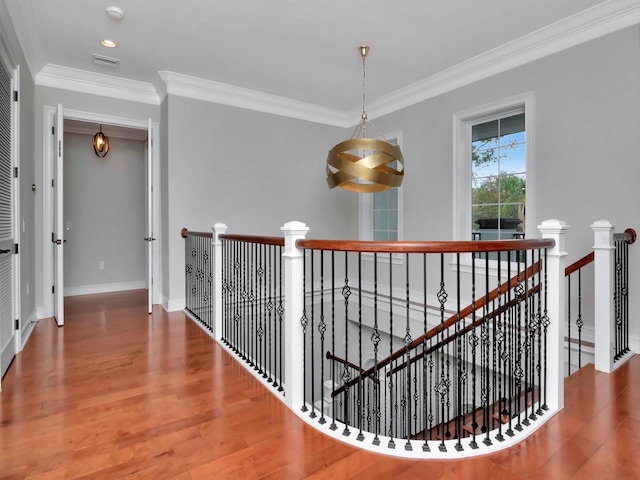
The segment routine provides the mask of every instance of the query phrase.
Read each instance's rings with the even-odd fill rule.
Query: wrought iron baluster
[[[344,277],[344,285],[342,291],[344,301],[345,315],[344,327],[345,329],[345,348],[344,352],[345,358],[345,367],[342,376],[342,380],[345,384],[351,380],[350,369],[348,366],[349,352],[349,339],[348,335],[349,327],[349,298],[351,294],[351,290],[349,286],[348,269],[348,252],[344,252]],[[350,391],[349,386],[344,393],[345,401],[344,421],[345,427],[342,434],[345,436],[349,436],[351,432],[349,428],[350,424],[350,414],[348,406],[348,400]],[[336,275],[334,264],[334,257],[332,254],[332,282]],[[335,288],[332,283],[332,306],[334,303],[334,296]]]
[[[364,440],[363,430],[364,416],[364,394],[363,389],[364,385],[361,373],[364,371],[362,353],[362,270],[362,253],[358,252],[357,260],[358,262],[358,364],[361,370],[358,374],[358,399],[357,403],[358,419],[357,418],[359,431],[358,433],[357,440],[362,441]]]
[[[381,394],[378,364],[378,347],[380,340],[380,335],[378,329],[378,254],[374,252],[374,331],[371,338],[374,350],[374,375],[373,379],[374,385],[374,438],[372,443],[376,446],[380,444],[379,433],[380,435],[381,409]]]

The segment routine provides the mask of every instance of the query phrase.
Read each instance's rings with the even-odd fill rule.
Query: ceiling
[[[566,27],[575,36],[583,24],[597,25],[600,14],[636,9],[639,0],[483,0],[194,0],[163,2],[156,0],[0,0],[5,2],[34,75],[53,66],[67,67],[66,73],[72,76],[80,71],[123,78],[152,85],[159,91],[162,83],[158,72],[172,72],[343,112],[359,110],[362,104],[362,66],[357,47],[365,43],[372,48],[366,62],[366,102],[394,95],[413,85],[481,59],[494,58],[495,63],[504,55],[530,51],[532,42],[540,49],[544,39],[567,39]],[[118,59],[116,68],[94,65],[93,53]],[[124,18],[115,21],[106,14],[107,6],[116,6],[124,10]],[[116,48],[106,48],[99,43],[105,37],[118,43]]]

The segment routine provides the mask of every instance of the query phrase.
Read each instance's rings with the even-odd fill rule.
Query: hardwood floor
[[[66,325],[59,329],[51,319],[39,321],[24,351],[17,356],[3,380],[0,396],[0,479],[124,478],[157,479],[434,479],[639,479],[640,471],[640,356],[636,356],[611,376],[597,372],[590,365],[567,379],[566,408],[520,445],[496,454],[459,461],[421,461],[397,459],[355,449],[319,433],[294,415],[183,313],[167,313],[156,306],[152,315],[146,315],[146,290],[121,293],[66,298]]]

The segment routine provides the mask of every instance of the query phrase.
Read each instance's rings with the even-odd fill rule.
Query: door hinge
[[[18,178],[18,167],[14,167],[14,178]]]
[[[16,319],[15,322],[15,330],[19,330],[19,319]]]
[[[54,243],[55,243],[55,236],[54,232],[52,232],[51,237],[51,242]]]
[[[62,155],[62,145],[61,145],[62,143],[60,139],[58,142],[58,157],[61,157]]]
[[[14,101],[17,102],[19,97],[18,91],[16,89],[14,92]]]
[[[54,178],[53,180],[52,178],[51,183],[52,188],[55,188],[54,183]]]
[[[53,136],[54,134],[55,136],[55,126],[52,126],[51,132]]]
[[[17,255],[19,252],[19,245],[17,242],[15,245],[15,254]]]
[[[55,292],[55,286],[52,285],[52,294],[56,293]]]

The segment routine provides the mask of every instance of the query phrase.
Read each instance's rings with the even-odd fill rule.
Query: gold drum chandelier
[[[399,146],[395,146],[382,139],[384,137],[367,117],[365,106],[365,82],[366,78],[365,60],[369,50],[369,46],[359,46],[358,50],[362,58],[363,85],[362,110],[360,121],[350,139],[337,144],[328,152],[326,171],[329,188],[340,187],[347,190],[362,193],[372,193],[387,190],[401,185],[404,174],[404,159]],[[376,139],[366,137],[366,128],[368,123],[372,126],[380,138]]]
[[[94,135],[92,142],[93,151],[98,157],[102,158],[106,156],[109,150],[109,146],[110,146],[108,137],[102,133],[102,127],[100,124],[100,131]]]

